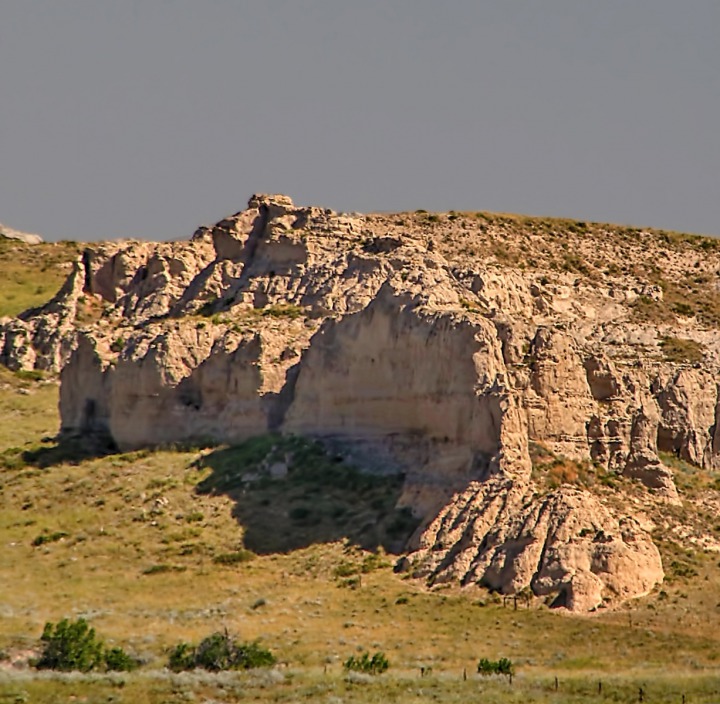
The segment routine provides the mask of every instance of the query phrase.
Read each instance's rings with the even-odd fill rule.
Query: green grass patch
[[[81,245],[73,242],[47,243],[36,245],[27,245],[23,243],[0,238],[0,318],[4,316],[15,316],[28,309],[38,307],[49,301],[59,290],[71,270],[71,262],[79,255]]]
[[[661,339],[659,344],[664,356],[667,361],[678,363],[698,363],[704,360],[705,352],[705,348],[703,344],[694,340],[669,336]]]

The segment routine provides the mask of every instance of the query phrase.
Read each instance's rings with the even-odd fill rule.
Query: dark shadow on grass
[[[45,468],[65,464],[71,464],[75,465],[87,460],[106,456],[117,452],[117,448],[110,438],[98,436],[61,436],[53,439],[51,444],[23,451],[20,456],[24,464],[40,468]]]
[[[258,554],[282,553],[316,544],[348,539],[362,548],[373,550],[381,546],[388,552],[396,554],[402,551],[418,523],[407,509],[395,509],[405,478],[401,475],[380,475],[367,473],[347,464],[338,456],[330,456],[321,443],[294,436],[269,435],[252,439],[234,447],[215,450],[198,461],[197,466],[210,468],[212,473],[198,485],[198,493],[229,496],[236,503],[232,513],[244,529],[244,546]]]

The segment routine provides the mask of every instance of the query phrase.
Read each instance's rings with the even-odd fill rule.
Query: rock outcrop
[[[504,221],[484,215],[346,215],[315,207],[297,207],[285,196],[252,196],[247,209],[195,233],[190,241],[171,243],[123,242],[86,250],[64,287],[49,304],[0,326],[0,360],[9,367],[60,370],[62,433],[107,435],[121,450],[201,439],[228,443],[271,431],[323,437],[346,448],[371,471],[402,471],[406,476],[401,502],[423,520],[409,546],[405,566],[432,582],[455,580],[511,594],[529,590],[556,605],[582,612],[646,593],[664,577],[660,557],[643,523],[610,501],[601,478],[624,477],[642,483],[648,506],[681,501],[662,452],[708,469],[720,465],[717,423],[720,332],[711,319],[712,291],[703,292],[703,318],[667,301],[680,284],[658,282],[656,262],[664,260],[669,277],[693,271],[696,280],[720,268],[717,250],[699,240],[670,241],[657,234],[575,225],[559,233],[544,221]],[[669,339],[695,352],[692,362],[664,354]]]
[[[437,581],[458,580],[464,584],[479,582],[504,593],[517,593],[529,587],[536,596],[551,596],[551,605],[564,607],[574,611],[588,611],[606,602],[630,597],[647,592],[664,576],[658,552],[647,534],[634,519],[628,517],[618,520],[589,493],[569,487],[562,487],[543,496],[529,495],[525,484],[495,478],[487,482],[470,484],[466,490],[453,498],[422,535],[419,549],[409,557],[416,576],[429,576]]]
[[[25,232],[14,229],[0,223],[0,238],[19,241],[25,244],[34,245],[42,243],[45,240],[39,235]]]

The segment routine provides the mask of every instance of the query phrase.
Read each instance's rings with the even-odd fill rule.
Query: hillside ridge
[[[270,432],[310,436],[339,444],[373,470],[405,474],[398,506],[410,508],[421,523],[398,566],[432,582],[478,583],[510,595],[528,590],[572,611],[588,611],[646,593],[664,578],[660,555],[651,537],[667,507],[682,505],[666,454],[713,472],[720,466],[717,374],[720,357],[720,249],[713,239],[589,223],[471,213],[339,214],[324,208],[296,207],[286,195],[255,195],[246,209],[198,231],[188,241],[104,243],[83,251],[61,291],[47,305],[0,324],[0,362],[13,369],[60,372],[61,431],[64,436],[103,436],[123,450],[197,440],[231,444]]]

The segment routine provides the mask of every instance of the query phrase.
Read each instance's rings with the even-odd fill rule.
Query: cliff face
[[[406,478],[402,501],[424,520],[402,563],[419,577],[484,584],[507,594],[528,589],[572,610],[586,610],[647,592],[664,577],[660,557],[649,535],[650,521],[636,519],[602,487],[617,477],[635,478],[647,488],[643,500],[649,505],[680,502],[671,471],[660,459],[659,450],[712,470],[720,465],[717,423],[720,335],[714,315],[720,259],[713,241],[601,226],[463,214],[342,215],[320,208],[298,208],[285,196],[254,196],[247,209],[195,234],[190,242],[158,244],[133,242],[102,246],[83,255],[62,291],[45,307],[0,326],[0,361],[11,367],[61,370],[61,415],[63,433],[105,433],[122,449],[199,439],[232,442],[270,431],[320,436],[347,446],[374,471],[404,471]]]

